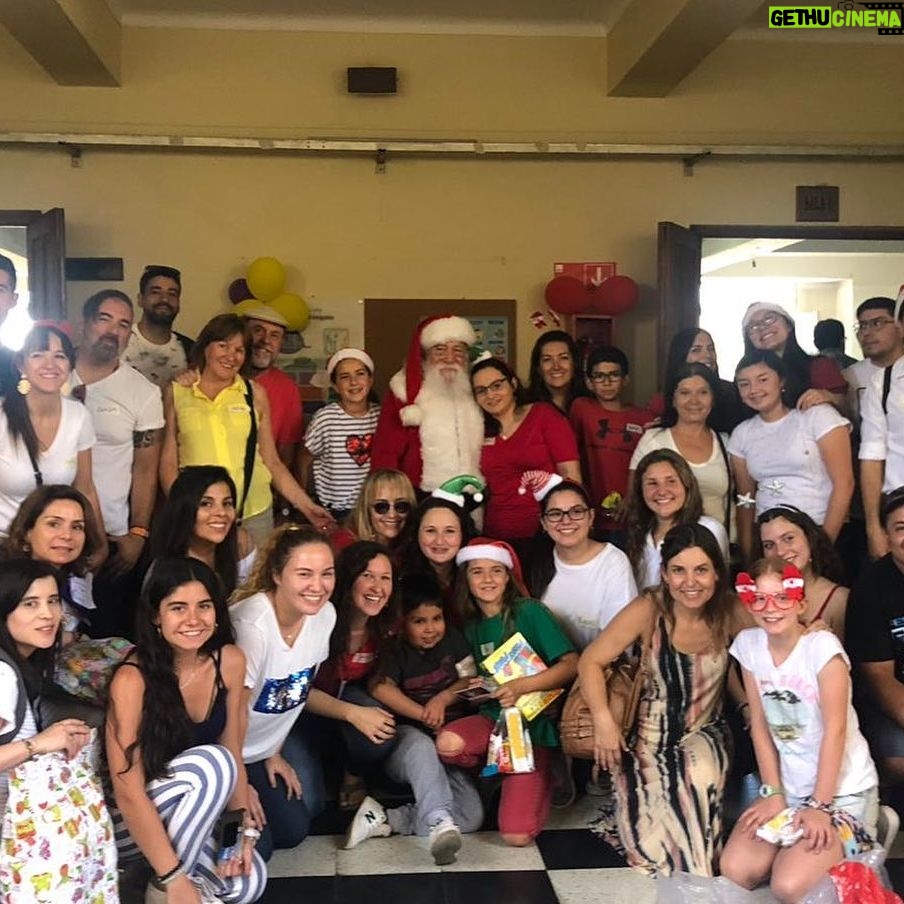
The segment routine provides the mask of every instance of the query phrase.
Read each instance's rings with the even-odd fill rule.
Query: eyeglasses
[[[501,378],[494,381],[486,386],[474,387],[473,392],[475,398],[483,398],[490,392],[495,393],[500,391],[509,381],[505,378]]]
[[[777,322],[779,315],[772,313],[766,315],[761,319],[757,321],[749,323],[747,327],[747,333],[759,333],[767,329],[772,326]]]
[[[622,379],[623,376],[621,372],[595,372],[590,374],[589,381],[596,383],[615,383]]]
[[[879,317],[867,320],[858,321],[854,328],[854,332],[858,335],[869,332],[878,331],[888,325],[892,325],[896,322],[892,319]]]
[[[774,607],[780,610],[787,610],[793,608],[797,601],[793,598],[783,593],[779,594],[774,594],[754,593],[752,600],[745,601],[748,608],[753,612],[760,612],[766,609],[768,603],[772,603]]]
[[[412,504],[406,500],[399,500],[392,502],[385,500],[378,500],[372,504],[373,511],[380,515],[386,515],[391,509],[401,515],[406,515],[410,513],[412,509]]]
[[[555,508],[547,510],[543,517],[547,520],[553,523],[560,523],[566,516],[573,521],[578,521],[584,519],[590,510],[587,506],[575,505],[568,509],[559,509]]]

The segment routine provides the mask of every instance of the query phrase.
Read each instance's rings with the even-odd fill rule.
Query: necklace
[[[204,659],[198,662],[193,670],[183,678],[180,678],[179,683],[179,687],[180,691],[190,685],[196,678],[201,671],[204,665]]]

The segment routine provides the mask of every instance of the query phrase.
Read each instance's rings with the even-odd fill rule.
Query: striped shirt
[[[316,495],[320,503],[331,509],[342,510],[354,507],[364,481],[370,469],[372,444],[380,409],[378,405],[371,405],[365,415],[356,418],[347,414],[338,402],[332,402],[316,412],[309,425],[305,437],[305,446],[314,459],[313,472]]]

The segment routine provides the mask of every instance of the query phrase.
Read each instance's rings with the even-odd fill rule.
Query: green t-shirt
[[[471,646],[478,665],[513,634],[519,632],[547,665],[552,666],[566,653],[575,652],[575,648],[546,606],[537,600],[520,598],[514,604],[514,629],[506,634],[501,615],[467,622],[463,631]],[[527,724],[533,745],[548,747],[559,746],[557,723],[544,712]],[[495,720],[500,712],[500,706],[495,700],[480,706],[480,713]]]

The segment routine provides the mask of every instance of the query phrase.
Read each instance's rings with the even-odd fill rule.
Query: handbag
[[[606,685],[609,709],[623,736],[627,738],[634,726],[647,671],[646,663],[648,647],[645,643],[638,657],[629,657],[624,653],[604,668],[604,680]],[[561,745],[565,756],[582,759],[593,759],[594,729],[590,709],[582,693],[579,680],[574,683],[565,703],[560,726]]]

